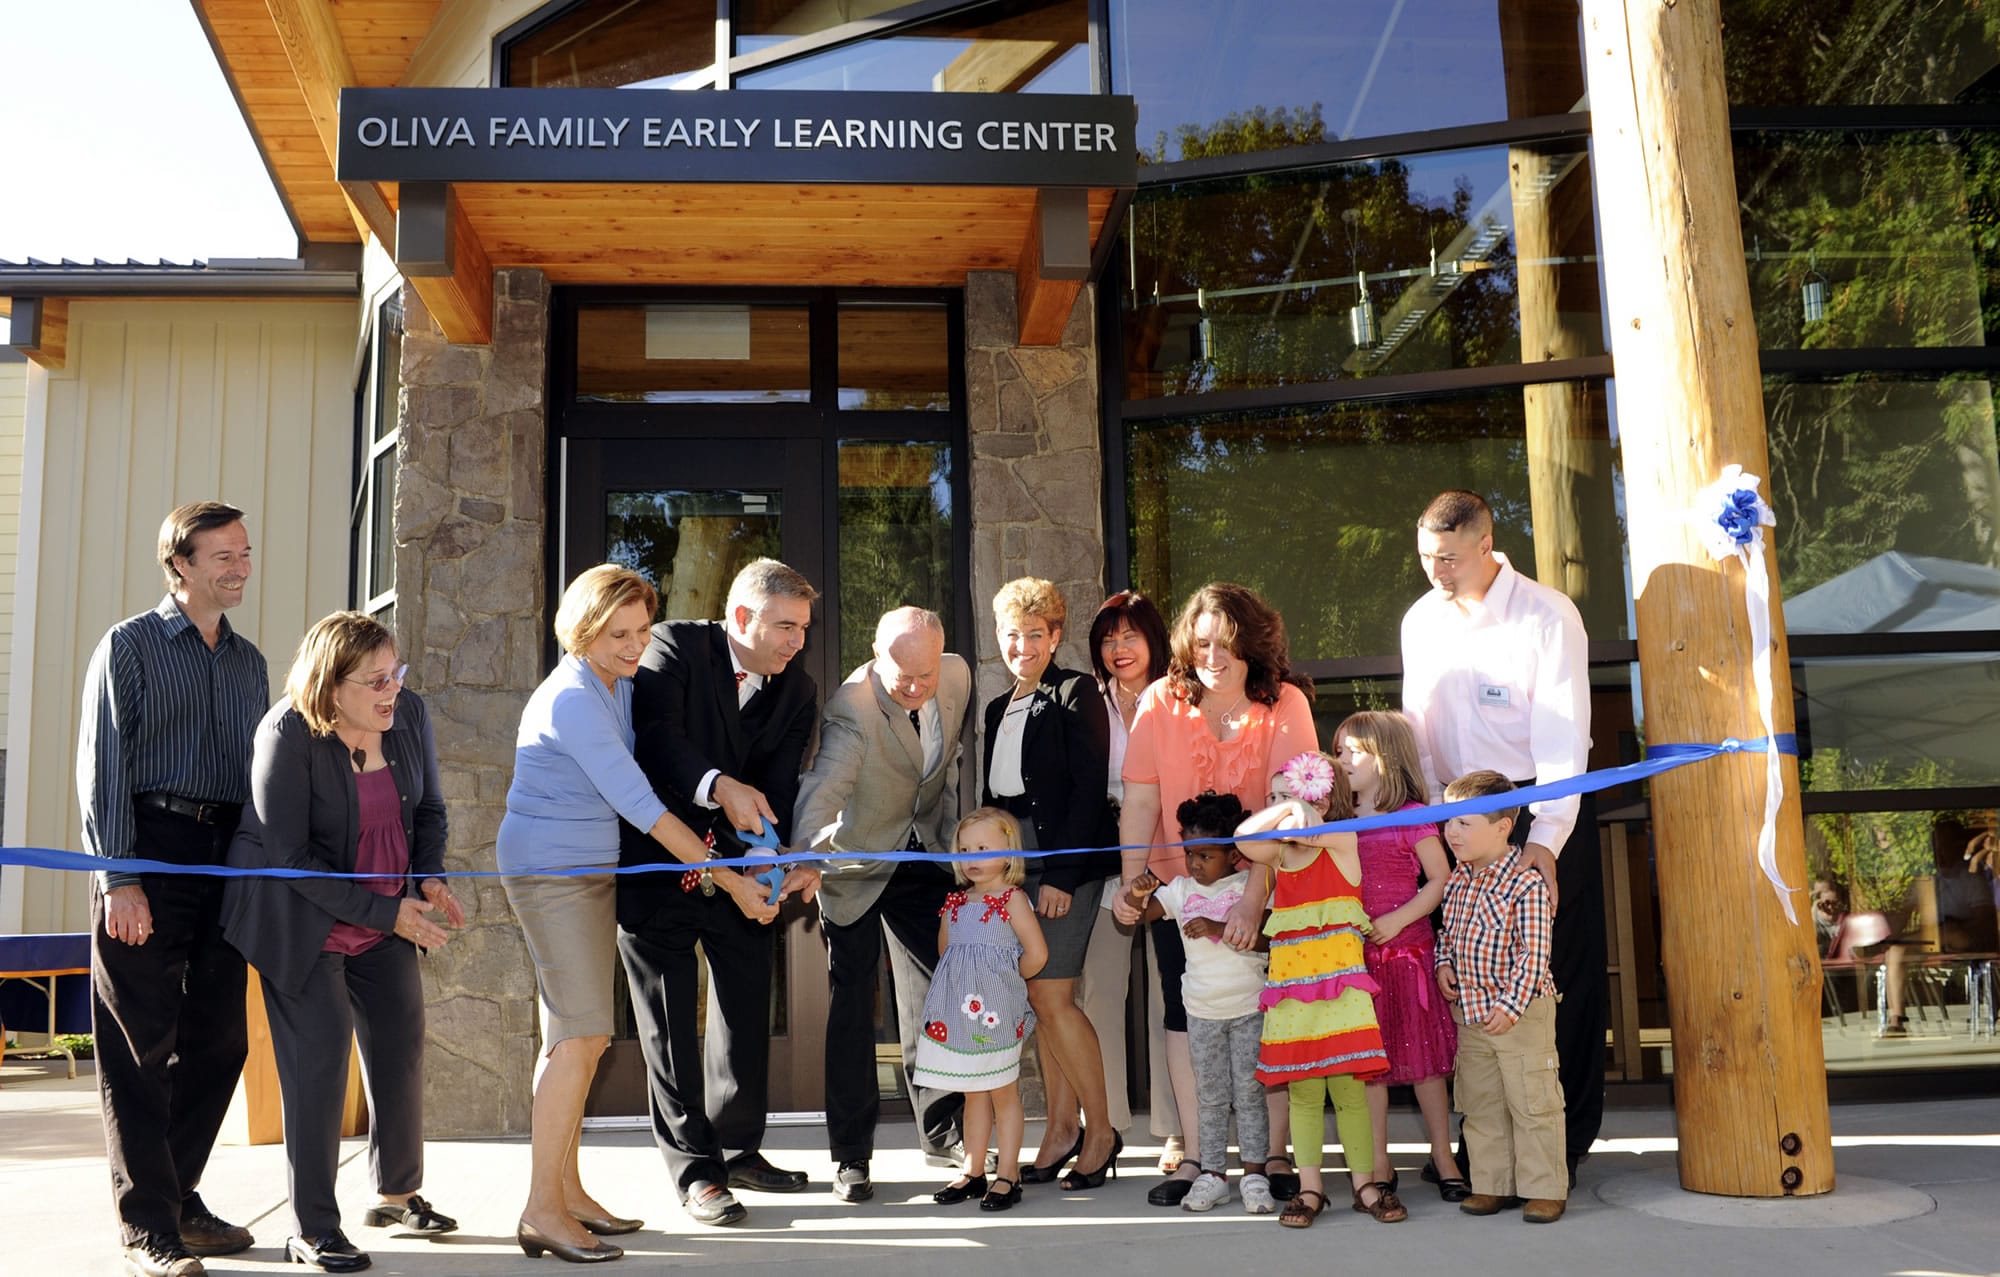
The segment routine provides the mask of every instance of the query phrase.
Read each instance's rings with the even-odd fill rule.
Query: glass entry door
[[[811,440],[755,440],[675,439],[569,439],[562,458],[563,532],[558,577],[565,582],[596,562],[615,562],[638,571],[657,586],[661,618],[715,619],[724,615],[728,587],[739,570],[757,557],[779,557],[818,583],[825,583],[820,521],[820,446]],[[772,1100],[801,1095],[802,1082],[816,1095],[823,1056],[824,1023],[791,1014],[792,1005],[824,1005],[826,979],[821,947],[806,918],[817,911],[793,903],[774,927],[777,948],[770,1015]],[[586,1111],[592,1115],[628,1115],[646,1112],[644,1070],[623,978],[615,982],[619,1031],[603,1059]],[[796,659],[824,688],[828,643],[816,627]],[[708,1003],[705,966],[701,971],[704,1032]]]
[[[722,618],[729,583],[744,564],[761,555],[777,557],[803,573],[822,593],[800,664],[826,695],[869,658],[878,616],[903,604],[932,608],[944,618],[948,649],[971,658],[970,546],[965,523],[963,323],[955,296],[803,289],[729,294],[586,288],[557,290],[552,317],[551,415],[554,522],[550,598],[580,571],[608,559],[640,571],[659,588],[662,619]],[[822,1109],[827,972],[816,907],[794,901],[776,926],[779,952],[771,1011],[771,1107],[778,1112]],[[604,1057],[588,1111],[597,1116],[645,1112],[644,1071],[623,1007],[624,1032]],[[897,1034],[886,968],[876,1016],[879,1074],[885,1099],[899,1093]],[[976,766],[967,766],[963,782],[976,786]]]

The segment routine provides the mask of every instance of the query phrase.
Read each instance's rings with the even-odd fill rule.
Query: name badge
[[[1504,686],[1488,684],[1481,684],[1478,689],[1478,697],[1480,705],[1487,708],[1508,708],[1511,704],[1511,696],[1510,689]]]

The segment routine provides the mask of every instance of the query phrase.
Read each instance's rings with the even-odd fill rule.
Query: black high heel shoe
[[[1114,1133],[1114,1147],[1104,1163],[1094,1171],[1086,1172],[1079,1167],[1062,1177],[1060,1186],[1063,1191],[1079,1191],[1101,1187],[1108,1176],[1116,1179],[1118,1158],[1122,1153],[1124,1145],[1122,1135]]]
[[[994,1212],[1005,1211],[1020,1203],[1023,1195],[1020,1184],[1008,1177],[997,1177],[993,1182],[993,1188],[985,1193],[980,1200],[980,1207],[982,1211]],[[1011,1186],[1003,1194],[998,1186],[1003,1183]]]
[[[1031,1164],[1021,1167],[1021,1182],[1025,1184],[1036,1184],[1052,1182],[1061,1176],[1064,1165],[1079,1156],[1084,1142],[1083,1132],[1079,1131],[1075,1141],[1056,1162],[1046,1167]]]
[[[934,1203],[942,1205],[952,1205],[977,1197],[982,1197],[987,1193],[988,1185],[986,1176],[982,1175],[970,1178],[963,1184],[951,1184],[933,1194]]]

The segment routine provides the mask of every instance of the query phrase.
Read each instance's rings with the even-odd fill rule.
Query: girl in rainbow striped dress
[[[1387,1071],[1388,1062],[1374,1011],[1375,983],[1364,966],[1363,943],[1371,925],[1360,898],[1361,873],[1356,834],[1332,833],[1290,838],[1241,841],[1238,848],[1247,858],[1274,867],[1276,880],[1265,930],[1272,939],[1268,984],[1261,999],[1265,1017],[1257,1075],[1267,1085],[1285,1085],[1289,1091],[1293,1146],[1301,1187],[1279,1216],[1286,1227],[1308,1228],[1327,1205],[1321,1168],[1325,1109],[1330,1101],[1351,1180],[1353,1209],[1384,1223],[1402,1222],[1408,1213],[1392,1191],[1374,1181],[1374,1139],[1363,1081]],[[1314,751],[1293,757],[1272,780],[1272,793],[1283,800],[1245,820],[1237,835],[1301,829],[1354,816],[1353,797],[1340,770],[1328,755]]]

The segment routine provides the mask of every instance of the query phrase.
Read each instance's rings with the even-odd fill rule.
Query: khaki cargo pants
[[[1568,1193],[1564,1105],[1554,1036],[1555,1000],[1546,996],[1533,999],[1522,1018],[1505,1035],[1490,1035],[1477,1025],[1459,1025],[1454,1103],[1462,1115],[1474,1193],[1563,1201]]]

